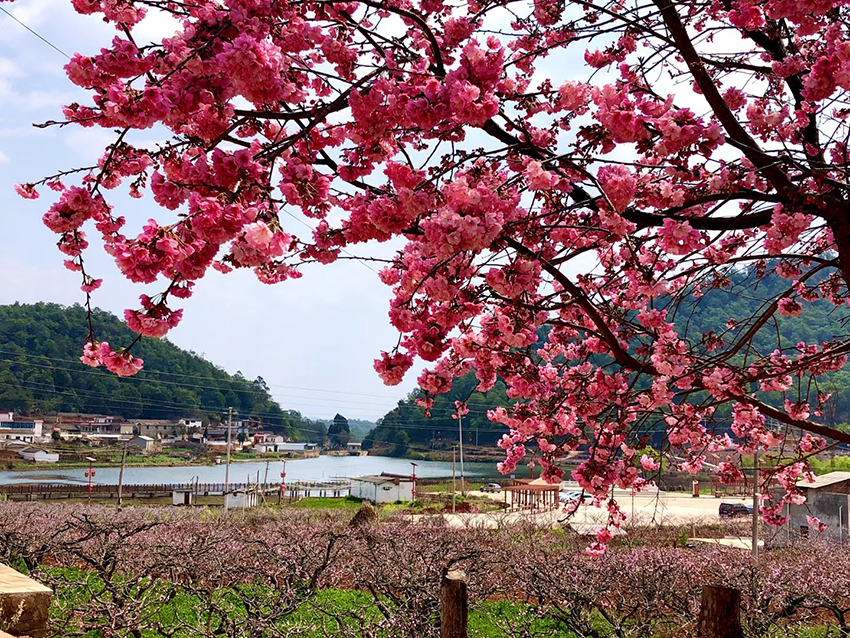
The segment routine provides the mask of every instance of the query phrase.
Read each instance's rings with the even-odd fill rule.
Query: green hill
[[[56,304],[39,303],[32,305],[15,304],[0,307],[0,409],[28,413],[70,412],[111,414],[131,418],[161,418],[202,417],[219,422],[231,405],[240,419],[250,418],[277,432],[312,440],[323,434],[323,424],[303,418],[297,411],[285,411],[272,398],[268,387],[261,376],[251,382],[239,373],[232,375],[193,353],[183,350],[166,340],[144,339],[134,348],[134,354],[144,359],[145,367],[136,377],[120,378],[104,370],[87,367],[78,361],[86,336],[86,312],[81,306],[64,307]],[[94,310],[97,338],[115,344],[128,344],[136,336],[115,316],[102,310]]]
[[[451,392],[436,397],[431,418],[426,418],[414,402],[420,394],[415,392],[384,416],[364,440],[364,447],[375,446],[388,453],[405,454],[411,444],[436,449],[450,448],[458,439],[457,421],[451,418],[455,401],[468,398],[469,414],[463,419],[465,444],[478,442],[482,445],[493,445],[507,429],[490,422],[486,416],[486,410],[512,403],[505,393],[504,383],[500,380],[490,392],[483,394],[473,390],[477,382],[472,373],[454,381]],[[711,332],[724,332],[728,319],[736,319],[738,330],[725,336],[723,348],[731,347],[737,335],[743,334],[752,318],[764,310],[766,302],[789,288],[791,281],[772,274],[774,263],[767,262],[763,271],[753,266],[725,269],[725,277],[709,283],[700,295],[689,295],[670,313],[679,335],[698,345]],[[836,306],[823,299],[804,305],[804,312],[798,317],[784,317],[777,313],[756,333],[750,354],[767,355],[778,347],[789,348],[801,341],[811,344],[847,337],[850,312],[846,306]],[[819,420],[829,425],[844,428],[850,420],[850,368],[819,377],[819,387],[833,395]],[[720,406],[715,416],[720,424],[728,423],[730,415],[729,406]],[[782,406],[780,393],[761,394],[764,401]],[[544,326],[539,332],[539,340],[532,348],[540,348],[549,332]],[[810,284],[824,282],[827,273],[820,273],[809,280]],[[740,364],[744,356],[742,352],[732,360]],[[809,389],[813,401],[816,390],[813,384]]]

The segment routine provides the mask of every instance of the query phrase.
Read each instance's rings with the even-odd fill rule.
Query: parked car
[[[752,506],[742,503],[721,503],[719,507],[719,514],[721,518],[730,518],[743,517],[752,515]]]
[[[560,493],[559,500],[562,503],[567,503],[575,501],[582,499],[582,493],[573,491],[571,492]],[[589,503],[593,501],[592,495],[585,493],[583,496],[583,500],[585,504]]]
[[[483,492],[496,493],[501,492],[502,488],[498,483],[490,483],[481,487],[480,491]]]

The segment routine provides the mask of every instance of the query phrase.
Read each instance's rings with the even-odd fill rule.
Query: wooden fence
[[[5,494],[7,498],[15,498],[23,500],[86,498],[89,493],[89,486],[85,484],[30,483],[26,484],[8,484],[0,485],[0,494]],[[124,484],[121,489],[123,496],[134,498],[150,498],[168,496],[175,490],[191,492],[196,495],[219,495],[225,492],[225,483],[196,483],[157,484]],[[91,493],[93,498],[117,498],[119,489],[117,485],[92,484]],[[230,483],[229,487],[232,492],[254,486],[256,484],[238,483]],[[267,490],[279,490],[279,483],[268,483]]]

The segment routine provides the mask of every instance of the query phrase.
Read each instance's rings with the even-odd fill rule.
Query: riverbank
[[[167,468],[174,467],[215,466],[224,463],[224,456],[218,464],[213,457],[198,456],[187,459],[165,454],[147,455],[128,455],[124,467],[156,467]],[[15,461],[4,461],[2,467],[10,471],[42,471],[52,469],[76,469],[89,467],[89,462],[84,460],[64,461],[60,458],[63,451],[59,450],[60,460],[56,463],[37,463],[25,460]],[[316,454],[300,454],[296,452],[259,455],[239,453],[231,455],[231,463],[277,462],[312,458],[316,458]],[[98,459],[90,465],[95,468],[121,468],[121,453],[112,453],[105,458],[98,458],[98,452],[92,452],[92,458]]]
[[[410,446],[404,454],[399,455],[394,445],[384,446],[377,444],[369,452],[377,455],[396,458],[407,459],[414,461],[423,461],[452,462],[453,452],[451,448],[439,450],[430,449],[426,447]],[[487,446],[464,446],[463,454],[465,463],[483,462],[490,463],[496,463],[504,460],[504,451],[498,448]],[[459,457],[455,454],[455,459],[459,464]]]

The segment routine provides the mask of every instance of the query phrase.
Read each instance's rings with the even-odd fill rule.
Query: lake
[[[328,479],[336,477],[354,477],[379,473],[411,474],[411,462],[406,459],[376,456],[343,457],[322,455],[314,458],[291,460],[286,461],[286,482]],[[124,473],[124,484],[159,484],[186,483],[197,480],[202,483],[223,483],[225,476],[225,464],[210,466],[149,467],[126,467]],[[63,469],[52,469],[48,466],[41,470],[0,472],[0,484],[45,482],[54,483],[86,483],[85,468]],[[232,463],[230,469],[230,482],[243,483],[250,476],[251,482],[255,481],[259,470],[260,481],[264,481],[266,466],[266,461]],[[451,478],[452,468],[451,462],[431,461],[416,461],[416,476],[424,478]],[[491,477],[498,474],[495,462],[478,462],[464,464],[466,477]],[[94,484],[118,484],[119,467],[95,468]],[[283,465],[281,461],[271,461],[269,465],[269,482],[278,482]],[[461,473],[457,465],[457,477]]]

